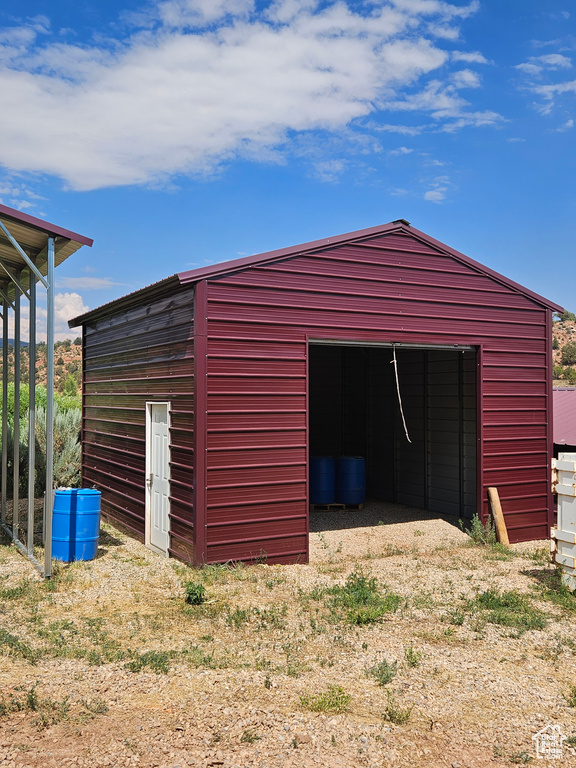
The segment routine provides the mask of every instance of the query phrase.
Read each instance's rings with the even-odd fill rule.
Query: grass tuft
[[[17,637],[1,627],[0,630],[0,653],[21,658],[32,664],[36,664],[41,654],[22,641]]]
[[[388,702],[385,710],[383,714],[385,720],[397,725],[403,725],[408,722],[414,709],[414,705],[407,707],[402,707],[394,696],[388,691]]]
[[[366,670],[366,675],[369,676],[374,677],[380,686],[384,686],[391,682],[397,673],[397,668],[398,664],[397,661],[390,663],[385,660]]]
[[[569,694],[562,694],[567,703],[569,707],[576,708],[576,685],[574,684],[570,686]]]
[[[352,698],[340,685],[330,685],[325,693],[319,694],[305,694],[300,696],[300,700],[302,707],[313,712],[326,712],[343,713],[349,710]]]
[[[543,630],[547,624],[547,618],[544,613],[534,606],[529,597],[514,590],[501,592],[492,588],[480,594],[468,604],[470,609],[483,611],[486,622],[503,626],[515,628],[521,632],[529,630]]]
[[[409,667],[414,668],[419,666],[423,657],[423,652],[419,651],[415,651],[413,645],[411,645],[407,647],[406,646],[404,654],[406,662]]]
[[[158,674],[168,674],[170,667],[170,659],[172,655],[170,652],[162,651],[148,651],[142,654],[134,653],[132,660],[125,664],[125,668],[132,672],[140,672],[146,667]]]
[[[369,578],[360,571],[355,569],[347,578],[343,586],[337,585],[327,590],[327,594],[331,596],[330,607],[334,614],[343,613],[346,621],[354,625],[362,625],[379,622],[385,614],[395,612],[399,607],[402,601],[400,596],[389,591],[385,588],[381,590],[375,577]]]

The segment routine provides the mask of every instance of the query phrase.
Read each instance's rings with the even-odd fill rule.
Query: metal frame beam
[[[34,263],[8,233],[1,221],[0,228],[6,232],[10,240],[27,265],[23,270],[15,271],[0,260],[0,267],[6,274],[14,287],[14,299],[10,297],[6,284],[0,290],[2,302],[2,415],[1,434],[2,440],[0,505],[1,509],[0,525],[20,551],[34,564],[45,578],[51,577],[52,570],[53,459],[54,381],[54,356],[55,238],[50,235],[43,253],[47,258],[47,272],[46,279],[42,276]],[[47,388],[46,429],[46,491],[43,532],[44,546],[43,564],[34,557],[34,521],[36,464],[35,441],[35,399],[37,310],[36,287],[36,276],[46,288],[47,304]],[[29,331],[29,392],[28,415],[28,492],[26,523],[22,526],[19,512],[20,458],[19,454],[20,436],[20,413],[19,408],[21,376],[20,368],[21,356],[21,297],[28,299],[30,308]],[[8,525],[7,508],[8,460],[8,386],[10,375],[8,356],[9,324],[10,311],[14,318],[14,399],[15,405],[13,437],[13,508],[11,525]],[[21,539],[21,532],[25,534],[25,544]],[[26,281],[30,285],[26,291]]]
[[[8,230],[4,223],[0,219],[0,229],[3,230],[10,242],[27,264],[31,272],[35,274],[38,280],[42,282],[45,288],[48,288],[48,283],[47,281],[30,258],[25,252]],[[32,283],[32,276],[31,281]]]

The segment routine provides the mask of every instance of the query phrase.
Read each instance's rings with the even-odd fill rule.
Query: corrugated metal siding
[[[83,482],[102,490],[102,511],[139,536],[144,536],[145,490],[145,426],[147,401],[165,401],[171,403],[171,464],[170,505],[171,553],[190,561],[193,555],[192,505],[193,429],[193,289],[187,288],[179,292],[89,323],[84,328],[83,467]]]
[[[482,479],[482,499],[487,485],[498,485],[512,541],[547,535],[547,417],[547,310],[528,297],[415,238],[394,234],[315,253],[209,280],[207,299],[208,333],[207,457],[208,561],[266,554],[270,561],[306,558],[306,464],[302,450],[307,444],[306,358],[307,338],[471,345],[482,346],[484,363],[479,392],[481,452],[485,457]],[[274,458],[268,463],[257,450],[265,446],[275,447]],[[227,464],[223,469],[221,457],[225,453]],[[471,494],[470,480],[464,493]]]

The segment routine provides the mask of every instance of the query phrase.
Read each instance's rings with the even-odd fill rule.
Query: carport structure
[[[36,472],[35,431],[36,336],[38,315],[37,286],[46,293],[47,406],[46,411],[46,489],[53,489],[53,447],[55,268],[84,245],[92,246],[93,240],[6,206],[0,204],[0,288],[2,328],[2,385],[1,526],[15,544],[36,566],[44,577],[51,576],[51,549],[53,493],[47,493],[42,534],[45,543],[43,564],[34,557],[34,492]],[[27,341],[29,346],[28,471],[27,515],[22,517],[19,510],[20,459],[19,450],[21,429],[19,408],[21,384],[21,345]],[[13,451],[9,445],[8,402],[8,385],[12,373],[14,385],[14,423],[12,433]],[[8,463],[11,458],[13,467],[12,516],[8,520]],[[13,334],[14,355],[13,370],[9,364],[9,333]]]

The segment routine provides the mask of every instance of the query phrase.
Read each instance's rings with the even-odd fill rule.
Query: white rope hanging
[[[399,383],[398,370],[396,355],[395,345],[393,342],[392,346],[393,350],[393,359],[391,362],[394,366],[398,401],[404,429],[407,441],[410,443],[412,442],[409,436],[403,410],[402,402]]]

